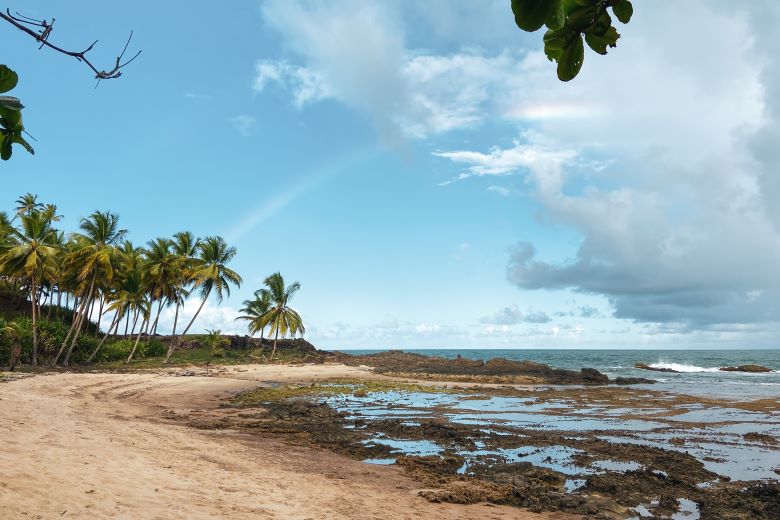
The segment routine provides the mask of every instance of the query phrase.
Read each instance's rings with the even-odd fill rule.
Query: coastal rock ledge
[[[728,372],[738,372],[759,373],[763,373],[772,372],[772,370],[766,367],[759,365],[751,364],[747,364],[749,365],[744,365],[728,367],[722,367],[718,370]]]
[[[722,367],[718,369],[719,371],[730,372],[755,373],[764,373],[773,372],[772,369],[760,365],[750,364],[745,365]],[[633,366],[638,369],[660,372],[675,373],[680,373],[680,371],[665,367],[656,367],[643,363],[637,363]]]

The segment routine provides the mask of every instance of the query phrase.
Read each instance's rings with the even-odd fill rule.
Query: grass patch
[[[121,360],[96,364],[90,366],[96,369],[149,368],[159,368],[172,366],[203,365],[207,363],[214,365],[268,364],[271,351],[268,347],[242,350],[234,349],[225,349],[222,356],[212,355],[209,349],[205,347],[177,350],[171,357],[168,364],[163,365],[164,354],[159,356],[134,359],[129,365]],[[278,349],[272,363],[277,364],[292,364],[321,361],[318,357],[302,350],[294,349]]]

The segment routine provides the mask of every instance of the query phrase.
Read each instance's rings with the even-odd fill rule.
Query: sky
[[[542,51],[541,33],[525,34],[515,27],[508,0],[327,0],[254,0],[166,2],[6,1],[27,16],[57,19],[51,41],[78,50],[99,39],[91,57],[109,68],[132,28],[132,49],[144,50],[119,79],[96,83],[84,64],[44,49],[10,26],[0,27],[4,61],[21,75],[14,93],[25,103],[25,126],[34,137],[35,157],[20,150],[3,166],[0,207],[10,210],[16,197],[29,191],[59,206],[66,231],[95,209],[115,211],[135,244],[183,230],[224,237],[239,251],[232,265],[245,280],[224,302],[209,301],[192,331],[216,327],[227,333],[245,333],[236,311],[272,271],[303,284],[292,303],[307,323],[306,339],[322,348],[780,348],[780,58],[777,54],[780,5],[777,1],[636,0],[634,16],[607,57],[588,52],[579,77],[562,84]],[[161,332],[172,324],[173,308],[161,316]],[[198,301],[187,303],[183,316],[192,316]]]

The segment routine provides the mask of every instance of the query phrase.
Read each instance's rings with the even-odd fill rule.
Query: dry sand
[[[513,508],[481,504],[473,505],[433,504],[417,496],[420,487],[395,466],[372,466],[325,451],[290,446],[278,440],[223,431],[200,431],[162,419],[171,412],[205,414],[232,392],[271,382],[300,382],[333,377],[380,378],[362,368],[333,365],[290,366],[255,366],[227,367],[214,376],[177,377],[177,370],[122,374],[72,373],[33,376],[0,384],[0,516],[4,518],[82,518],[185,519],[218,518],[243,519],[493,519],[560,520],[576,518],[565,514],[534,514]]]

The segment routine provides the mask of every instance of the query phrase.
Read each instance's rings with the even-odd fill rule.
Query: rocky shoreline
[[[527,361],[517,361],[500,358],[493,358],[486,361],[461,358],[451,359],[399,351],[389,351],[368,355],[355,355],[339,352],[335,353],[334,360],[351,366],[367,365],[373,367],[374,371],[380,374],[398,377],[422,378],[444,381],[493,383],[570,385],[584,385],[588,386],[613,384],[619,385],[652,384],[653,380],[642,378],[628,378],[620,377],[613,379],[593,368],[583,368],[579,371],[553,368],[548,365]]]
[[[773,370],[764,366],[752,364],[746,364],[746,365],[719,367],[718,370],[724,372],[756,373],[771,373]],[[681,371],[673,369],[674,368],[653,366],[646,363],[636,363],[633,368],[644,370],[669,373],[682,373]]]

